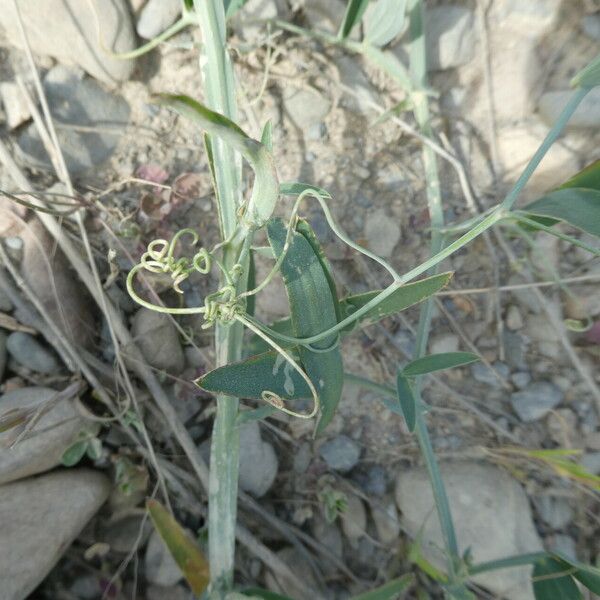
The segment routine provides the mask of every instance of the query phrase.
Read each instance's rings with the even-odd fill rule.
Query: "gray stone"
[[[574,129],[579,129],[596,128],[600,127],[600,90],[597,87],[588,93],[568,122],[567,128]],[[558,90],[544,93],[539,100],[538,109],[543,119],[549,124],[554,123],[573,94],[572,90]]]
[[[268,37],[268,33],[266,23],[261,23],[258,21],[264,21],[275,18],[280,14],[279,5],[284,4],[281,0],[248,0],[243,6],[239,13],[234,16],[233,21],[233,26],[240,37],[251,44],[259,44]]]
[[[595,475],[600,475],[600,452],[590,452],[584,454],[582,458],[581,463],[584,468],[591,473]]]
[[[426,29],[428,66],[429,70],[443,70],[460,66],[468,63],[474,58],[477,39],[473,12],[465,7],[457,6],[439,6],[426,11]]]
[[[331,102],[317,91],[310,89],[296,89],[292,87],[287,87],[284,92],[283,97],[284,107],[290,118],[297,127],[303,130],[309,129],[312,125],[319,124],[327,115],[331,107]]]
[[[264,496],[274,483],[278,469],[278,460],[272,445],[262,440],[257,422],[252,422],[243,426],[240,430],[240,461],[239,482],[240,488],[258,498]]]
[[[341,56],[335,59],[335,64],[339,73],[341,83],[351,89],[354,95],[345,95],[342,101],[344,106],[355,112],[362,114],[373,111],[373,103],[377,103],[377,97],[373,86],[357,61],[356,57],[345,56]]]
[[[511,403],[514,410],[523,422],[532,422],[542,418],[562,402],[564,396],[561,390],[553,384],[548,382],[535,382],[524,389],[511,395]]]
[[[518,389],[522,389],[526,387],[531,381],[531,377],[530,373],[524,371],[520,371],[515,373],[511,376],[511,381]]]
[[[85,423],[76,408],[72,400],[61,400],[41,415],[28,436],[11,447],[5,447],[11,445],[19,431],[18,429],[10,429],[0,434],[0,445],[3,449],[0,453],[0,484],[19,479],[51,469],[60,464],[62,456],[67,447],[72,444]],[[0,410],[2,414],[14,409],[31,408],[33,412],[38,407],[43,407],[56,393],[53,389],[38,387],[28,387],[10,391],[0,397]]]
[[[20,10],[31,47],[34,53],[53,57],[66,64],[78,65],[95,78],[111,84],[129,79],[134,67],[134,61],[115,58],[103,49],[99,42],[98,30],[99,28],[102,43],[114,52],[126,52],[135,48],[136,42],[126,0],[93,0],[89,1],[73,0],[39,0],[35,2],[19,3]],[[22,43],[18,23],[17,15],[12,2],[3,2],[3,9],[0,13],[0,26],[4,27],[9,43],[21,47]]]
[[[595,14],[587,15],[582,18],[581,22],[581,26],[584,33],[590,38],[597,41],[600,41],[600,14]]]
[[[401,236],[401,232],[400,228],[393,217],[390,217],[386,211],[382,209],[377,209],[368,213],[366,220],[364,233],[367,243],[368,248],[377,255],[386,258],[391,256],[395,247],[400,240]]]
[[[324,459],[330,468],[344,473],[349,471],[358,463],[360,456],[360,448],[352,439],[342,434],[326,442],[320,447],[319,452],[320,456]]]
[[[17,84],[10,82],[2,82],[0,85],[0,99],[2,103],[6,117],[6,124],[8,129],[12,130],[28,120],[31,116],[26,103]]]
[[[556,530],[564,528],[573,518],[574,512],[567,500],[563,498],[545,495],[538,498],[535,503],[540,517],[551,527]]]
[[[486,464],[470,461],[442,464],[442,474],[448,495],[461,553],[470,547],[474,562],[483,562],[514,555],[538,551],[543,548],[533,522],[528,498],[521,485],[504,471]],[[413,538],[419,536],[425,557],[444,569],[445,558],[442,552],[443,538],[437,517],[429,479],[424,469],[414,469],[399,473],[396,488],[396,500],[403,516],[402,523]],[[489,589],[495,594],[515,600],[533,600],[529,566],[491,572],[475,577],[474,581]]]
[[[430,354],[453,352],[457,351],[459,347],[459,338],[454,334],[449,333],[438,335],[431,340],[430,345]]]
[[[510,367],[520,369],[525,369],[527,366],[525,362],[525,355],[527,342],[524,336],[519,333],[504,331],[503,334],[503,339],[506,361]]]
[[[299,581],[303,583],[302,587],[299,587],[294,580],[289,579],[285,574],[275,576],[271,570],[267,570],[265,578],[266,587],[270,590],[283,594],[298,600],[314,600],[315,596],[314,590],[318,588],[312,569],[303,554],[296,549],[291,547],[287,547],[280,550],[276,553],[277,557],[286,564],[291,566],[293,572]]]
[[[371,505],[371,512],[379,540],[386,545],[391,545],[397,542],[401,529],[399,515],[395,503],[391,497],[386,497],[379,503]]]
[[[4,330],[0,330],[0,382],[3,381],[3,378],[7,360],[7,335]]]
[[[145,560],[145,572],[146,578],[150,583],[163,586],[172,586],[179,582],[183,577],[182,573],[169,550],[164,543],[158,532],[154,531],[151,535],[146,549]]]
[[[82,73],[59,65],[49,71],[44,80],[44,85],[53,117],[58,123],[83,127],[99,127],[98,132],[78,131],[73,128],[58,128],[57,135],[68,169],[73,176],[90,169],[95,169],[111,155],[119,141],[120,131],[125,129],[129,118],[129,106],[122,97],[105,91],[98,83],[90,79],[82,77]],[[31,124],[18,138],[18,145],[25,160],[34,167],[50,169],[52,165],[38,134],[35,124]],[[109,127],[112,131],[100,131]]]
[[[56,247],[55,241],[38,219],[29,219],[27,226],[20,234],[24,244],[24,252],[21,267],[21,274],[54,322],[68,339],[77,346],[89,348],[94,340],[96,335],[93,305],[82,284],[73,273],[65,256]]]
[[[184,367],[185,359],[177,330],[169,316],[146,308],[142,308],[133,316],[132,331],[134,340],[139,347],[144,357],[152,367],[174,374],[180,374]]]
[[[347,505],[341,516],[342,531],[353,544],[361,537],[365,535],[367,518],[364,504],[358,496],[352,494],[347,496]]]
[[[559,17],[562,0],[528,0],[524,2],[520,0],[495,0],[489,17],[503,28],[511,29],[514,33],[518,33],[530,38],[535,38],[543,35],[550,31],[556,24]]]
[[[563,534],[557,534],[551,537],[549,544],[550,550],[561,553],[574,560],[577,560],[576,542],[571,536]]]
[[[510,369],[503,363],[497,362],[492,365],[494,369],[501,379],[487,366],[480,362],[478,362],[471,365],[471,373],[474,379],[479,382],[497,388],[502,388],[502,379],[506,380],[510,374]]]
[[[360,478],[360,484],[365,493],[370,496],[382,497],[386,493],[387,487],[387,475],[385,469],[380,465],[374,465],[369,468],[364,476]]]
[[[136,31],[141,38],[147,39],[151,39],[157,36],[164,31],[177,20],[181,13],[182,4],[180,0],[149,0],[142,10],[139,17],[136,27]]]
[[[9,334],[6,344],[7,350],[11,357],[22,366],[32,371],[47,374],[51,374],[60,370],[60,364],[55,354],[50,350],[45,347],[32,335],[27,333],[17,331]]]
[[[148,538],[152,530],[152,522],[148,519],[144,519],[144,515],[136,514],[128,514],[116,520],[112,520],[102,528],[98,536],[100,541],[109,545],[112,552],[127,554],[139,546],[143,546]]]
[[[0,312],[10,312],[13,310],[13,306],[12,302],[8,296],[1,287],[0,289]]]
[[[101,594],[101,590],[99,578],[93,575],[83,575],[75,580],[69,588],[69,591],[72,596],[78,600],[95,600]]]
[[[314,520],[312,526],[312,532],[314,539],[318,540],[336,557],[341,558],[343,554],[343,541],[341,533],[335,522],[331,523],[320,515],[317,515]],[[333,565],[326,561],[324,565],[325,571],[332,570]]]
[[[507,311],[506,320],[506,324],[509,329],[513,331],[521,329],[523,326],[523,318],[521,312],[517,306],[511,305]]]
[[[2,532],[2,543],[0,547],[0,580],[2,584],[2,598],[9,600],[27,598],[43,580],[107,498],[110,490],[110,481],[101,473],[85,469],[61,471],[0,486],[0,528]]]

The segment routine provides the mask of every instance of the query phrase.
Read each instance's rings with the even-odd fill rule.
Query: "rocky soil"
[[[215,401],[190,383],[213,366],[212,333],[192,318],[173,319],[134,305],[124,289],[125,275],[153,238],[168,238],[181,227],[194,227],[207,246],[219,239],[210,179],[200,131],[152,102],[155,92],[179,92],[203,99],[194,30],[189,28],[140,59],[118,59],[105,51],[127,52],[162,32],[179,17],[179,0],[68,1],[19,2],[76,196],[57,180],[37,124],[38,108],[28,105],[23,88],[33,94],[34,82],[11,0],[0,10],[0,134],[28,185],[3,160],[0,164],[0,191],[39,190],[60,214],[61,231],[87,261],[77,219],[82,218],[103,287],[129,338],[117,344],[103,305],[92,298],[38,215],[0,197],[0,235],[4,246],[0,282],[0,598],[189,600],[192,596],[174,562],[145,515],[144,498],[162,495],[157,462],[177,519],[205,544],[206,498],[168,422],[140,374],[143,365],[152,376],[201,455],[207,462]],[[504,229],[488,243],[482,237],[442,265],[456,274],[449,289],[438,297],[429,351],[476,350],[483,361],[425,381],[433,447],[440,458],[462,551],[470,548],[476,562],[548,547],[593,564],[600,560],[598,482],[600,471],[600,293],[600,263],[585,252],[541,233],[528,240]],[[314,440],[310,423],[279,415],[241,430],[241,522],[290,566],[307,588],[300,588],[244,547],[238,549],[238,583],[259,584],[295,597],[344,598],[411,570],[417,573],[416,589],[441,598],[434,584],[411,563],[409,550],[416,537],[426,558],[440,567],[441,536],[418,447],[400,418],[388,412],[377,393],[347,386],[338,413],[323,437]],[[336,32],[345,10],[342,0],[252,0],[231,20],[231,48],[240,90],[240,124],[256,138],[267,119],[272,121],[274,151],[281,181],[309,181],[332,192],[331,212],[351,237],[405,271],[427,258],[429,227],[419,141],[407,131],[408,113],[378,125],[377,115],[401,102],[405,93],[389,78],[359,56],[267,26],[267,19],[279,18],[325,31]],[[433,0],[427,2],[428,48],[435,139],[462,164],[477,206],[470,206],[454,167],[439,159],[446,221],[461,221],[497,203],[522,171],[568,98],[570,77],[599,52],[600,6],[596,0]],[[343,342],[348,370],[388,383],[413,350],[418,313],[412,309]],[[600,90],[591,93],[531,180],[524,197],[532,199],[598,158],[600,138]],[[303,209],[326,250],[345,292],[385,286],[385,274],[338,242],[315,205]],[[477,598],[532,599],[527,568],[503,570],[477,580]],[[590,477],[573,480],[527,450],[571,448]],[[268,322],[288,313],[282,283],[275,280],[258,300],[257,315]],[[198,306],[215,281],[191,277],[183,286],[186,306]],[[390,60],[407,61],[407,36],[399,35],[384,48]],[[112,418],[90,375],[112,394],[121,419]],[[166,304],[178,301],[159,277],[154,287]],[[566,329],[565,318],[593,325],[586,333]],[[338,500],[346,507],[340,514],[330,509]]]

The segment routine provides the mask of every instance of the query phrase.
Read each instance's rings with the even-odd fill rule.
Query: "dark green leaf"
[[[256,287],[256,269],[254,256],[254,252],[249,252],[249,258],[247,280],[247,288],[245,289],[251,290]],[[255,312],[256,304],[256,294],[249,296],[246,300],[246,313],[251,316],[254,316]]]
[[[339,36],[342,39],[348,38],[352,30],[360,21],[367,7],[369,0],[348,0],[348,2],[343,22],[340,29]]]
[[[61,458],[61,462],[63,466],[70,467],[76,465],[83,457],[85,455],[88,445],[88,440],[81,440],[76,442],[67,448],[64,452]]]
[[[397,394],[402,416],[404,417],[407,427],[410,432],[414,431],[416,423],[416,401],[409,380],[403,375],[400,369],[397,375]]]
[[[298,182],[284,182],[280,184],[280,194],[285,195],[297,196],[309,189],[319,193],[324,199],[331,199],[331,195],[325,189],[309,184]]]
[[[361,325],[366,326],[371,325],[386,317],[390,316],[424,300],[437,292],[446,286],[452,277],[452,272],[447,272],[401,286],[377,306],[369,311],[355,322],[345,327],[341,333],[346,334],[352,331]],[[346,318],[375,298],[382,290],[376,290],[346,297],[339,302],[340,319]],[[272,324],[271,328],[280,333],[291,336],[293,335],[293,329],[290,319],[282,319]],[[252,354],[263,352],[267,350],[266,343],[254,335],[250,342],[250,346]]]
[[[370,325],[386,317],[401,311],[431,296],[446,286],[452,277],[452,272],[447,272],[401,286],[374,308],[361,317],[358,322],[363,325]],[[377,290],[347,297],[341,301],[342,316],[346,317],[367,304],[379,294],[381,290]],[[353,324],[343,330],[347,332],[357,325]]]
[[[379,47],[386,45],[401,32],[405,25],[406,0],[377,0],[370,6],[365,18],[365,40],[369,43]]]
[[[577,561],[561,553],[554,553],[556,557],[577,570],[573,573],[573,577],[577,579],[584,586],[595,594],[600,595],[600,569]]]
[[[307,221],[303,219],[299,219],[296,225],[296,231],[304,236],[311,246],[315,254],[319,260],[324,274],[327,280],[334,304],[337,323],[341,318],[341,311],[337,294],[336,286],[333,277],[330,263],[325,255],[321,246],[313,230],[310,226]]]
[[[536,600],[582,600],[582,596],[574,579],[570,576],[571,567],[563,561],[549,557],[541,559],[535,563],[532,576],[533,588]]]
[[[351,600],[398,600],[408,589],[414,583],[414,576],[409,573],[391,581],[377,588],[356,596],[353,596]]]
[[[151,499],[147,501],[147,510],[156,529],[191,588],[195,596],[200,596],[208,586],[210,580],[209,565],[200,549],[171,515],[158,501]]]
[[[209,372],[194,382],[203,389],[212,393],[221,393],[235,397],[255,399],[261,399],[263,392],[267,390],[279,395],[283,399],[293,399],[310,397],[311,393],[305,381],[293,367],[275,351],[271,351],[217,368]]]
[[[600,238],[600,191],[591,189],[577,188],[567,188],[556,190],[531,203],[524,207],[523,211],[538,217],[548,217],[557,221],[564,221],[577,228],[596,236]]]
[[[281,264],[281,272],[288,296],[292,326],[296,337],[304,338],[318,334],[337,324],[335,303],[327,276],[323,269],[321,261],[306,237],[294,230],[288,251]],[[341,353],[336,341],[338,336],[332,335],[312,346],[317,349],[332,349],[324,352],[314,352],[305,347],[300,347],[300,359],[308,375],[318,392],[321,404],[321,413],[316,433],[321,432],[331,420],[340,400],[343,384],[343,367]],[[282,219],[270,219],[267,225],[267,232],[270,244],[277,258],[282,254],[287,234],[286,227]]]
[[[262,600],[294,600],[289,597],[281,595],[270,591],[259,588],[245,588],[241,593],[247,596],[258,598]]]
[[[478,361],[479,357],[475,354],[468,352],[450,352],[430,355],[414,360],[404,367],[403,374],[406,377],[412,377],[438,371],[466,365]]]

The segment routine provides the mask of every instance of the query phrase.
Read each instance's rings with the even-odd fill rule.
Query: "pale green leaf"
[[[348,0],[345,15],[338,35],[342,39],[348,38],[352,30],[360,21],[367,7],[369,0]]]
[[[365,17],[365,40],[372,45],[380,47],[386,45],[402,31],[405,24],[406,4],[406,0],[376,0],[370,5]]]
[[[331,199],[330,193],[326,190],[317,186],[300,182],[281,182],[280,185],[280,193],[283,195],[297,196],[307,190],[312,190],[319,193],[324,199]]]
[[[88,445],[88,440],[81,440],[74,443],[65,450],[61,458],[61,462],[63,466],[70,467],[76,465],[82,459],[86,452]]]
[[[536,600],[582,600],[582,596],[574,579],[570,576],[571,569],[569,565],[560,560],[550,557],[546,557],[541,559],[535,563],[532,575],[533,589]]]

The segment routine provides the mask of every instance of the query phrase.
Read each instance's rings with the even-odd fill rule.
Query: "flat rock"
[[[401,530],[401,526],[397,508],[391,496],[382,499],[381,503],[371,504],[371,513],[376,529],[379,541],[385,545],[391,545],[397,543]]]
[[[320,123],[328,114],[331,107],[331,102],[325,97],[315,90],[309,89],[295,89],[292,86],[284,91],[283,100],[284,107],[290,118],[297,127],[304,130]]]
[[[3,600],[20,600],[27,597],[42,581],[107,498],[110,490],[110,481],[101,473],[86,469],[75,469],[60,471],[0,486],[0,529],[2,533],[2,543],[0,547],[0,577]]]
[[[572,129],[600,128],[600,90],[596,88],[590,91],[578,107],[567,124],[567,128]],[[550,125],[555,123],[566,104],[573,94],[573,90],[558,90],[546,92],[542,95],[538,104],[538,109],[542,118]]]
[[[11,357],[22,366],[32,371],[39,373],[50,374],[54,373],[60,369],[60,364],[54,352],[44,346],[32,334],[16,331],[9,335],[6,343],[6,347]]]
[[[524,389],[511,395],[511,403],[514,410],[522,422],[532,422],[542,418],[562,402],[564,395],[562,391],[555,385],[549,382],[536,382],[531,384]]]
[[[6,117],[6,124],[9,130],[13,130],[31,117],[29,110],[21,92],[17,84],[10,82],[2,82],[0,85],[0,99],[2,103]]]
[[[85,292],[84,287],[71,270],[62,252],[55,248],[55,242],[38,219],[29,221],[20,234],[23,244],[23,258],[21,264],[21,274],[37,296],[46,311],[68,339],[79,346],[89,347],[95,334],[94,316],[91,301]]]
[[[240,459],[239,482],[240,488],[258,498],[266,494],[274,483],[278,470],[278,460],[272,445],[262,440],[258,423],[252,422],[243,426],[240,430]]]
[[[442,464],[442,474],[448,495],[461,553],[471,548],[474,562],[483,562],[514,555],[538,551],[542,549],[541,541],[535,529],[527,496],[521,485],[504,471],[492,466],[473,461]],[[396,501],[402,513],[402,522],[411,536],[421,538],[422,548],[426,558],[441,568],[445,567],[445,559],[441,551],[443,541],[429,481],[425,470],[415,469],[399,473],[396,486]],[[491,590],[494,594],[514,600],[533,600],[529,566],[491,572],[475,577],[474,581]]]
[[[57,127],[57,135],[70,174],[76,175],[93,168],[97,168],[112,154],[129,119],[129,106],[123,98],[105,90],[96,82],[83,76],[82,72],[59,65],[49,71],[44,79],[44,87],[53,116],[58,123],[78,127],[97,128],[97,131],[78,131],[74,128]],[[51,170],[52,165],[38,134],[35,124],[31,124],[18,138],[18,145],[24,160],[34,167]]]
[[[459,338],[455,334],[449,333],[438,335],[431,340],[430,349],[431,354],[454,352],[458,350],[460,342]]]
[[[590,38],[597,41],[600,41],[600,14],[591,14],[583,17],[581,21],[581,26],[584,33]]]
[[[15,444],[12,448],[7,447],[15,438],[15,430],[10,429],[0,434],[0,484],[16,480],[51,469],[60,464],[63,452],[72,444],[85,422],[78,412],[72,400],[61,400],[41,416],[31,431],[32,435]],[[10,391],[0,397],[0,413],[3,414],[12,409],[41,406],[57,393],[52,389],[40,387],[28,387]]]
[[[319,449],[319,453],[331,469],[344,473],[349,471],[358,463],[360,456],[360,447],[351,439],[347,436],[342,434],[324,443]]]
[[[149,40],[157,36],[164,31],[177,20],[181,13],[182,4],[180,0],[149,0],[143,8],[141,12],[136,26],[136,30],[139,36]]]
[[[427,57],[429,70],[443,70],[464,65],[471,61],[475,55],[477,38],[473,12],[466,7],[449,5],[436,7],[427,10],[425,15],[426,25]]]
[[[185,364],[185,358],[177,330],[168,315],[145,308],[141,308],[133,317],[132,330],[134,340],[139,347],[144,357],[152,367],[174,374],[180,374]]]
[[[150,583],[162,586],[172,586],[179,582],[183,577],[182,573],[169,550],[158,533],[155,530],[151,535],[147,546],[145,558],[145,570],[146,578]]]
[[[7,335],[4,330],[0,330],[0,383],[3,379],[4,373],[6,365],[7,357],[7,346],[6,348],[7,340]]]
[[[364,233],[369,249],[379,256],[386,258],[391,256],[395,247],[400,240],[401,236],[401,232],[400,228],[393,218],[384,209],[378,209],[369,213],[366,220]]]
[[[559,18],[562,0],[526,0],[495,0],[489,16],[490,21],[501,28],[533,38],[538,38],[552,30],[555,26]]]
[[[23,2],[19,4],[20,10],[31,47],[34,53],[53,57],[66,64],[77,65],[95,78],[110,84],[127,80],[133,71],[134,61],[114,58],[102,48],[99,42],[98,30],[99,28],[103,45],[118,53],[134,49],[136,42],[126,0],[93,0],[89,1],[73,0],[39,0],[35,2]],[[4,27],[9,43],[22,48],[17,16],[12,2],[3,2],[3,9],[0,13],[0,26]]]

